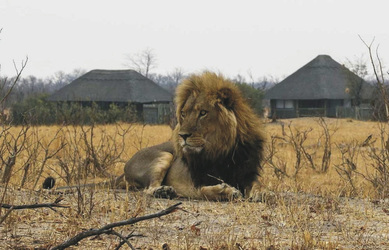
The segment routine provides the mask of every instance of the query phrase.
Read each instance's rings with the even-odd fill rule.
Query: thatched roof
[[[171,94],[155,83],[151,80],[132,70],[93,70],[78,78],[56,92],[49,97],[49,101],[83,101],[106,102],[121,102],[142,103],[165,102],[171,102],[173,98]]]
[[[344,66],[340,64],[327,55],[319,55],[314,59],[291,75],[267,91],[265,95],[265,99],[283,99],[294,100],[298,99],[302,100],[325,99],[346,99],[351,97],[347,92],[346,89],[350,87],[350,82],[363,81],[362,94],[362,99],[369,99],[371,95],[372,89],[369,84],[364,81],[358,76],[353,73]]]

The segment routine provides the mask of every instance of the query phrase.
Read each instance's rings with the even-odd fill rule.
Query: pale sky
[[[375,36],[375,45],[379,45],[379,53],[385,65],[389,65],[389,1],[385,0],[288,0],[244,0],[238,1],[220,0],[112,0],[108,1],[88,0],[0,0],[0,26],[3,30],[0,35],[0,75],[13,76],[15,71],[13,61],[18,65],[28,56],[29,60],[23,76],[32,75],[43,77],[51,76],[58,71],[69,73],[78,68],[87,70],[100,69],[125,69],[126,55],[136,53],[148,48],[153,50],[158,62],[157,68],[152,72],[165,74],[171,72],[176,68],[181,68],[187,73],[200,72],[205,69],[217,71],[229,76],[252,74],[254,78],[269,76],[277,77],[281,80],[320,54],[327,54],[340,63],[363,56],[368,60],[366,48],[357,35],[361,35],[369,43]]]

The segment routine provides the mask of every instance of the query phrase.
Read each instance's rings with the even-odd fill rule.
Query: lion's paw
[[[225,197],[226,195],[228,200],[241,200],[243,197],[243,195],[240,190],[225,183],[223,183],[219,185],[221,185],[223,190],[222,193],[223,193]]]
[[[156,188],[153,193],[153,195],[156,199],[157,198],[173,199],[176,198],[178,196],[175,190],[172,186],[163,186]]]
[[[241,192],[237,189],[225,183],[221,183],[223,184],[219,184],[211,186],[205,186],[201,187],[201,192],[204,197],[209,200],[221,201],[232,200],[237,200],[242,199],[243,196]]]
[[[235,190],[232,191],[231,196],[231,200],[239,200],[243,199],[243,195],[238,189],[234,188]]]

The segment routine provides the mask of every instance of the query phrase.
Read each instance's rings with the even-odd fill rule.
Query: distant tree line
[[[137,121],[136,113],[134,109],[130,104],[128,107],[119,107],[113,104],[108,107],[103,108],[96,104],[86,106],[79,103],[56,103],[48,101],[49,96],[84,73],[82,70],[76,70],[69,74],[61,72],[57,73],[54,76],[42,79],[32,76],[21,78],[15,86],[6,101],[6,108],[9,121],[16,125],[22,124],[27,122],[34,125],[40,125],[59,124],[63,123],[72,124],[81,123],[85,124],[94,123],[110,123],[118,121],[128,122]],[[257,82],[247,83],[240,78],[239,83],[236,79],[232,79],[238,86],[249,103],[257,114],[262,114],[262,100],[264,93],[264,86],[268,86],[269,82]],[[186,76],[178,70],[173,74],[164,75],[160,74],[152,74],[148,76],[158,84],[173,94],[176,87]]]
[[[8,91],[12,87],[13,87],[11,92],[5,101],[5,108],[11,108],[13,104],[23,102],[25,99],[44,94],[50,94],[58,90],[68,84],[72,81],[80,76],[86,72],[81,69],[75,69],[72,73],[67,73],[60,71],[51,76],[44,78],[39,78],[31,75],[26,77],[23,77],[18,80],[15,85],[11,86],[14,81],[14,78],[1,77],[0,82],[5,83],[5,87],[1,90],[4,92]]]
[[[4,106],[7,111],[7,119],[16,125],[28,122],[35,125],[43,124],[47,125],[51,124],[66,123],[70,124],[79,123],[111,123],[117,121],[121,121],[128,122],[137,120],[133,107],[129,106],[124,108],[112,105],[108,108],[102,108],[95,104],[88,106],[75,103],[63,103],[59,104],[48,101],[48,96],[71,82],[86,72],[78,69],[70,73],[59,72],[50,77],[44,79],[33,76],[29,76],[19,79],[5,102]],[[243,77],[237,76],[231,80],[235,82],[249,103],[257,114],[262,114],[262,99],[266,88],[275,84],[265,78],[261,81],[252,81],[248,83]],[[149,74],[149,78],[173,94],[176,87],[187,76],[179,68],[167,75],[157,74]],[[4,87],[4,92],[8,89]]]
[[[1,97],[8,93],[7,97],[2,104],[6,119],[16,125],[28,122],[35,125],[41,124],[76,123],[109,123],[117,121],[135,121],[137,118],[133,107],[119,107],[113,104],[108,108],[103,108],[96,104],[87,106],[75,103],[63,103],[59,104],[48,101],[48,96],[71,82],[87,72],[81,69],[75,69],[72,73],[67,73],[60,71],[51,76],[44,78],[40,78],[33,76],[28,76],[16,79],[12,79],[0,78],[0,82],[4,84],[0,91]],[[154,53],[151,49],[147,49],[139,53],[128,56],[129,64],[125,64],[130,68],[137,71],[150,79],[171,93],[174,93],[177,86],[182,80],[188,76],[181,68],[177,68],[166,74],[158,74],[151,72],[156,66],[156,57]],[[262,114],[262,100],[265,90],[276,84],[277,80],[265,78],[255,80],[249,73],[249,81],[241,75],[234,76],[231,80],[236,83],[249,103],[258,114]]]

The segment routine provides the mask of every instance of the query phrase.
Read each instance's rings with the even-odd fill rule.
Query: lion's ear
[[[218,94],[217,98],[219,99],[223,106],[224,106],[228,109],[232,109],[234,104],[234,95],[233,91],[229,88],[223,88],[218,91]]]

